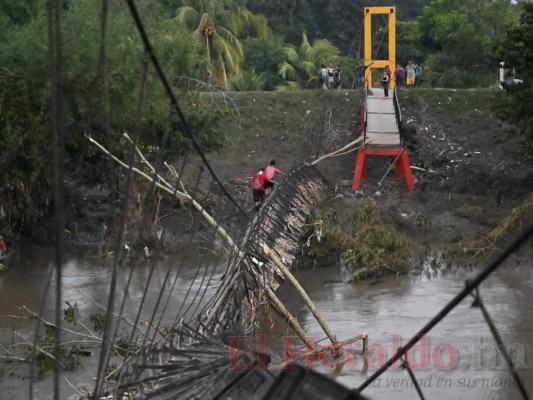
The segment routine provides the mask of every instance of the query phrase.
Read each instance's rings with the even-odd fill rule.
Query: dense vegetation
[[[362,59],[363,7],[396,4],[392,1],[302,0],[292,1],[266,0],[140,0],[136,3],[163,69],[184,103],[185,113],[200,143],[208,150],[223,145],[224,137],[216,124],[226,111],[205,103],[197,93],[210,90],[233,90],[238,91],[315,89],[319,64],[331,61],[343,65],[345,85],[351,86],[350,70]],[[84,134],[92,134],[112,150],[120,151],[120,136],[114,132],[141,130],[141,147],[156,148],[164,139],[175,156],[187,147],[181,124],[172,119],[168,101],[154,72],[148,65],[141,41],[124,1],[62,0],[61,36],[66,107],[67,155],[63,165],[72,173],[67,179],[79,178],[82,170],[84,179],[99,168],[81,168],[80,159],[95,165],[100,159],[85,149]],[[520,123],[524,132],[532,132],[531,93],[533,33],[533,6],[530,2],[503,0],[416,0],[398,4],[398,61],[404,65],[409,59],[424,64],[425,85],[456,87],[473,87],[494,84],[498,63],[504,59],[524,82],[509,91],[502,115]],[[0,3],[0,132],[2,180],[0,190],[2,233],[8,228],[18,231],[39,221],[52,205],[52,177],[51,166],[53,134],[50,122],[50,101],[47,0],[21,0]],[[387,28],[384,18],[374,20],[375,54],[384,54]],[[137,111],[142,85],[147,87],[141,99],[144,111],[142,118]],[[142,80],[144,68],[148,71],[146,83]]]
[[[530,140],[533,139],[533,113],[530,105],[533,94],[533,4],[530,2],[523,5],[523,11],[520,15],[519,24],[511,26],[506,33],[497,43],[493,57],[498,60],[505,60],[508,67],[515,68],[517,75],[523,80],[522,84],[515,85],[509,88],[509,95],[504,99],[504,103],[500,109],[500,117],[511,121],[517,124],[523,132],[527,134]]]
[[[407,237],[398,232],[392,224],[385,222],[381,216],[377,203],[372,199],[366,199],[354,210],[349,219],[349,225],[347,229],[343,229],[339,223],[337,214],[330,208],[321,206],[312,212],[310,228],[303,236],[301,264],[309,263],[313,265],[328,265],[337,263],[340,254],[341,268],[350,274],[350,280],[354,282],[368,278],[377,278],[386,272],[400,274],[407,273],[413,266],[409,264],[409,258],[414,254],[414,245]]]

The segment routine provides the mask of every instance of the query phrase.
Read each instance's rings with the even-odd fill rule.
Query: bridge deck
[[[392,97],[386,98],[382,96],[374,94],[368,96],[366,105],[367,109],[367,123],[365,139],[365,147],[401,146],[400,133],[397,125],[393,101]]]

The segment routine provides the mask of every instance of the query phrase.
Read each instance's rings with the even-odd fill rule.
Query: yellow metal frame
[[[364,19],[365,45],[364,50],[365,66],[369,66],[365,72],[365,76],[368,87],[372,88],[372,70],[376,68],[382,69],[388,64],[391,71],[391,76],[390,87],[394,89],[395,85],[394,72],[396,68],[396,7],[390,6],[383,7],[364,7]],[[372,57],[372,15],[377,14],[389,14],[389,27],[388,46],[389,54],[387,60],[374,60]]]

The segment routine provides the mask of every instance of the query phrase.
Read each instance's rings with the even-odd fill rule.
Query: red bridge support
[[[366,127],[366,117],[365,119],[366,111],[366,107],[364,103],[363,102],[360,106],[360,119],[359,123],[358,136],[362,134],[364,134]]]
[[[396,177],[405,177],[407,188],[410,193],[414,188],[414,179],[411,171],[408,153],[402,148],[359,148],[355,172],[351,190],[355,190],[360,187],[361,183],[366,177],[366,156],[373,155],[395,157],[395,173]]]

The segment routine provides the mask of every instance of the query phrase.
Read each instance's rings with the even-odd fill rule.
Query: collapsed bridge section
[[[306,163],[291,171],[275,189],[249,224],[238,246],[230,253],[222,280],[215,294],[192,320],[182,321],[163,334],[166,340],[155,348],[146,348],[132,361],[122,377],[120,388],[138,394],[140,398],[202,398],[226,398],[229,393],[245,398],[256,394],[260,387],[271,386],[275,376],[267,369],[269,361],[263,345],[257,353],[241,345],[240,339],[249,338],[255,327],[267,303],[282,316],[306,345],[310,355],[329,350],[336,357],[342,356],[342,346],[363,339],[363,350],[367,344],[367,335],[363,334],[343,342],[338,341],[303,290],[289,271],[299,252],[302,234],[310,228],[309,218],[314,208],[325,200],[329,194],[329,185],[315,166]],[[308,338],[296,319],[287,310],[274,293],[285,280],[290,280],[300,294],[330,340],[331,344],[321,347]]]
[[[286,278],[279,265],[280,262],[289,268],[300,251],[299,241],[303,232],[307,229],[309,216],[314,208],[326,198],[329,191],[328,184],[317,168],[308,164],[303,164],[289,173],[284,180],[267,199],[263,206],[250,223],[240,243],[238,251],[233,251],[228,262],[223,281],[217,292],[198,317],[197,323],[210,332],[232,330],[240,322],[245,332],[251,331],[259,316],[257,313],[263,297],[273,293]]]

